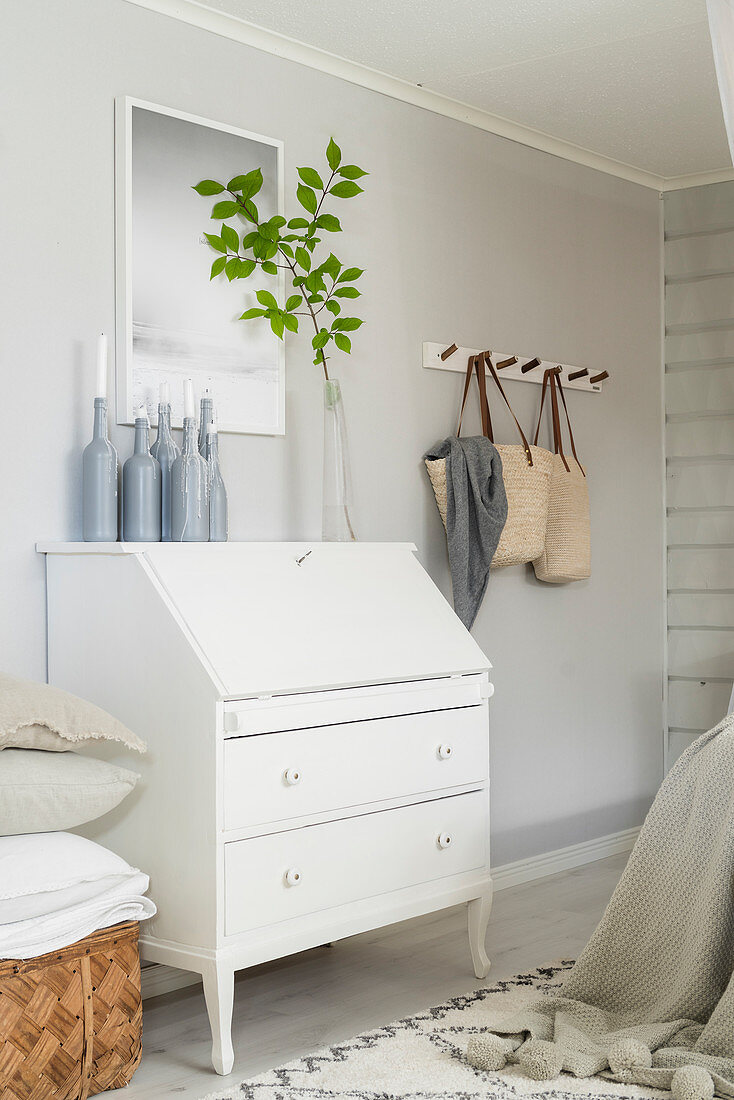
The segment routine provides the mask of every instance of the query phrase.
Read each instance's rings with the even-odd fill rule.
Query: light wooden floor
[[[222,1090],[266,1069],[438,1003],[451,996],[538,965],[575,956],[597,924],[627,859],[625,854],[497,893],[486,940],[493,967],[484,983],[475,980],[470,966],[465,908],[449,910],[362,935],[241,973],[236,983],[233,1037],[236,1055],[232,1076],[218,1079],[209,1066],[210,1038],[201,987],[191,987],[144,1002],[144,1054],[141,1066],[120,1100],[145,1100],[176,1095],[194,1100],[221,1086]]]

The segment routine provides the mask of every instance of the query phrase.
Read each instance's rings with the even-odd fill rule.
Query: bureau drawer
[[[442,878],[487,867],[488,801],[487,791],[479,791],[225,844],[225,935],[234,934]]]
[[[224,743],[224,829],[228,831],[286,820],[484,781],[488,778],[488,719],[486,703],[479,706],[231,739]]]
[[[223,723],[225,734],[241,736],[403,715],[476,705],[490,697],[494,690],[486,673],[481,673],[404,683],[386,684],[309,693],[225,702],[223,706]]]

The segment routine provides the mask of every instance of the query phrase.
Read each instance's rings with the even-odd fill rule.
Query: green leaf
[[[367,175],[368,173],[355,165],[346,165],[339,168],[339,174],[346,179],[355,180]]]
[[[302,247],[297,247],[295,251],[295,257],[297,264],[308,272],[311,268],[311,257],[308,251]]]
[[[301,275],[297,275],[292,278],[292,282],[294,287],[298,287],[302,286],[305,282],[306,277]]]
[[[210,281],[222,272],[227,261],[225,256],[219,256],[212,263],[210,275]]]
[[[328,193],[333,197],[346,198],[353,197],[364,191],[358,184],[350,180],[344,180],[331,187]]]
[[[327,275],[336,281],[338,275],[342,268],[342,264],[332,252],[327,259],[320,266],[318,270]]]
[[[307,228],[309,224],[307,220],[301,217],[292,219],[288,223],[288,228],[294,229]]]
[[[318,172],[314,169],[309,167],[297,167],[298,174],[303,183],[312,188],[317,188],[324,191],[324,184],[322,179]]]
[[[284,330],[284,320],[280,313],[276,311],[270,318],[271,329],[278,338],[282,339]]]
[[[364,269],[360,269],[355,267],[351,267],[342,271],[337,281],[340,283],[356,281],[363,273]]]
[[[222,240],[227,247],[233,252],[237,252],[239,248],[239,237],[235,229],[227,225],[223,225],[221,235]]]
[[[276,241],[279,235],[277,227],[273,226],[268,222],[264,222],[258,227],[258,231],[261,237],[271,241]]]
[[[272,275],[276,275],[278,271],[277,265],[271,261],[264,261],[261,266],[263,271],[267,273]]]
[[[259,192],[263,185],[263,178],[261,168],[256,168],[245,174],[245,182],[242,188],[243,197],[249,199],[254,195]]]
[[[205,233],[204,235],[212,248],[221,253],[226,253],[227,249],[226,246],[219,236],[213,234]]]
[[[234,257],[227,261],[225,267],[225,272],[229,281],[233,281],[238,275],[239,264],[240,262],[238,258]]]
[[[325,329],[321,329],[312,339],[312,347],[316,350],[322,349],[328,341],[330,337],[330,333]]]
[[[317,227],[328,232],[337,232],[341,231],[341,225],[338,218],[331,214],[326,213],[320,215],[316,221]]]
[[[239,277],[243,278],[248,277],[255,269],[257,265],[254,260],[246,259],[248,260],[239,260]]]
[[[256,224],[259,220],[259,216],[257,208],[250,198],[244,200],[243,206],[238,206],[238,209],[241,215]]]
[[[278,254],[278,247],[276,243],[270,242],[264,242],[265,246],[263,252],[262,258],[266,260],[271,259]]]
[[[286,219],[280,215],[276,215],[269,220],[269,224],[278,230],[286,224]]]
[[[210,196],[222,193],[225,189],[223,185],[213,180],[202,180],[192,188],[200,195],[205,196]]]
[[[315,192],[309,187],[299,183],[297,190],[297,197],[300,204],[311,214],[315,214],[317,207],[317,200]]]
[[[318,304],[324,301],[323,296],[317,293],[315,293],[308,296],[307,300],[309,304]]]
[[[232,201],[220,201],[213,206],[211,217],[217,219],[225,219],[234,216],[240,208],[236,202]]]
[[[254,245],[255,241],[259,239],[258,231],[254,230],[242,236],[242,243],[243,247],[246,250]]]
[[[349,287],[345,286],[337,288],[334,292],[337,297],[344,298],[356,298],[360,296],[360,291],[355,287]]]
[[[284,242],[282,237],[279,244],[280,251],[291,259],[295,256],[293,250],[289,244],[285,243]]]
[[[331,312],[335,316],[339,314],[341,307],[339,303],[333,299],[331,299],[325,302],[325,308]]]
[[[247,175],[241,174],[229,180],[227,188],[230,192],[235,191],[242,191],[243,187],[245,187],[247,183]]]
[[[339,167],[341,160],[341,151],[338,145],[337,146],[332,137],[330,140],[326,152],[327,161],[332,171],[335,171]]]
[[[287,299],[285,307],[286,311],[293,311],[300,305],[301,301],[301,295],[292,295]]]
[[[261,317],[265,316],[265,310],[255,308],[251,308],[246,311],[241,315],[239,319],[247,320]]]
[[[298,318],[290,314],[285,314],[282,319],[285,326],[288,330],[294,332],[298,332]]]
[[[332,327],[335,329],[345,331],[352,331],[358,329],[363,323],[363,321],[357,318],[346,317],[335,320]]]
[[[349,354],[351,351],[351,340],[347,336],[340,332],[336,332],[334,335],[334,341],[338,349]]]
[[[262,306],[271,309],[278,309],[277,302],[273,294],[265,290],[260,290],[256,292],[256,297]]]

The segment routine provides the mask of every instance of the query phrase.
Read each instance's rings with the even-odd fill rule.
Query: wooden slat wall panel
[[[721,278],[684,283],[674,283],[666,287],[666,324],[704,325],[714,321],[729,320],[734,319],[734,276],[730,275]]]
[[[709,331],[679,335],[670,334],[666,336],[666,363],[673,369],[680,363],[705,363],[721,361],[734,361],[734,329],[723,329],[716,331]]]
[[[734,544],[734,508],[728,510],[722,509],[709,511],[673,512],[669,513],[667,521],[667,546],[689,545],[693,544],[704,545]]]
[[[667,508],[690,508],[734,506],[734,462],[719,461],[710,463],[702,462],[689,465],[670,463],[667,472]]]
[[[734,631],[702,630],[677,630],[673,629],[669,631],[668,646],[668,676],[693,677],[705,680],[710,678],[731,679],[734,668]]]
[[[715,455],[734,457],[734,413],[729,415],[723,414],[693,420],[668,422],[666,429],[666,446],[668,456],[686,457]]]
[[[670,765],[701,731],[717,723],[726,712],[734,673],[734,182],[669,193],[665,195],[666,451],[667,466],[668,622],[668,718],[667,761]]]
[[[734,593],[705,593],[697,592],[671,592],[668,596],[668,628],[698,626],[734,628]],[[734,668],[732,674],[734,678]]]
[[[688,413],[715,412],[734,410],[734,358],[731,363],[724,366],[673,371],[666,374],[665,382],[666,400],[666,413],[670,415],[680,415]]]
[[[668,549],[668,590],[688,589],[705,590],[734,589],[734,549],[722,547],[699,549]],[[734,676],[734,665],[731,672]]]
[[[665,243],[665,267],[666,277],[671,278],[695,274],[706,271],[717,271],[728,270],[734,272],[734,229],[727,233],[674,239]]]
[[[707,730],[719,722],[726,715],[731,689],[731,683],[700,681],[672,681],[669,686],[668,710],[670,726],[690,730]]]

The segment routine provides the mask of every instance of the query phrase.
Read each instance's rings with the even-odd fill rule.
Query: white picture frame
[[[215,198],[203,198],[192,189],[204,177],[224,182],[257,166],[263,167],[264,185],[256,199],[262,217],[284,213],[283,141],[126,95],[115,100],[116,349],[116,408],[118,424],[133,424],[135,407],[144,401],[152,424],[157,421],[158,381],[169,381],[173,424],[182,427],[184,378],[192,377],[197,398],[207,386],[214,397],[220,431],[248,434],[279,435],[285,434],[285,347],[264,321],[239,321],[239,314],[256,304],[255,291],[268,288],[282,301],[284,289],[283,273],[273,276],[262,274],[229,283],[224,275],[209,281],[210,266],[216,255],[204,239],[204,232],[218,233],[223,223],[209,219]]]

